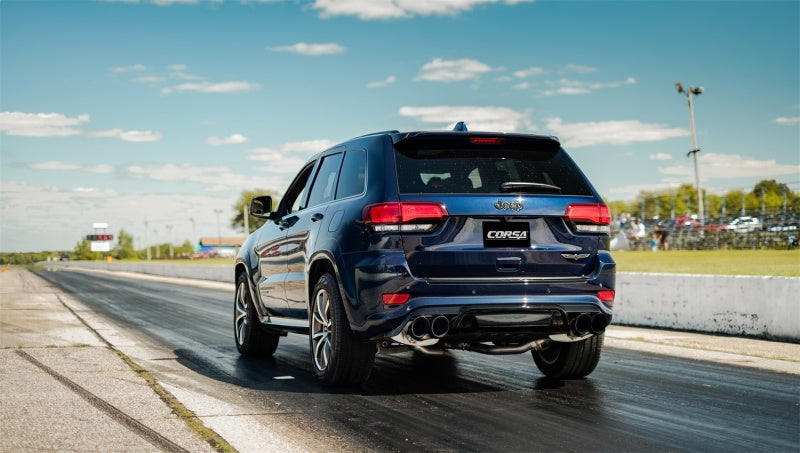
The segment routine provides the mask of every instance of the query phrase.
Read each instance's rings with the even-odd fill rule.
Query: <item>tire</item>
[[[604,334],[599,334],[582,341],[566,343],[551,342],[549,347],[540,351],[532,350],[533,359],[539,370],[547,377],[559,379],[573,379],[582,378],[590,374],[596,367],[600,358],[604,341]]]
[[[309,315],[311,361],[316,374],[324,385],[337,386],[360,385],[368,380],[374,361],[376,348],[373,343],[360,341],[354,337],[345,312],[335,279],[331,274],[323,274],[313,289]]]
[[[237,280],[234,305],[234,333],[237,350],[244,356],[271,356],[277,348],[280,336],[277,334],[268,332],[263,329],[253,302],[250,296],[246,275],[242,272]]]

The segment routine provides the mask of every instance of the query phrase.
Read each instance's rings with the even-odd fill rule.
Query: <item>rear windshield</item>
[[[562,195],[592,196],[592,191],[572,160],[559,148],[539,149],[535,147],[471,146],[446,147],[441,145],[433,147],[420,144],[421,146],[401,146],[396,148],[396,167],[399,190],[402,194],[425,193],[472,193],[481,194],[534,193]]]

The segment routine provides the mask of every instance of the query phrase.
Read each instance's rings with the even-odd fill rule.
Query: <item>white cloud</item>
[[[125,141],[134,142],[148,142],[159,141],[162,137],[162,133],[150,131],[139,131],[135,130],[127,131],[117,128],[114,129],[97,131],[91,133],[92,136],[102,138],[119,138]]]
[[[231,136],[223,138],[211,137],[205,140],[205,144],[215,146],[225,145],[240,144],[248,142],[249,140],[248,138],[240,134],[232,134]]]
[[[415,78],[415,80],[420,80],[440,82],[452,82],[478,78],[482,74],[491,71],[491,67],[479,61],[470,59],[448,60],[444,60],[440,58],[436,58],[422,66],[420,72]]]
[[[649,159],[653,160],[662,161],[671,160],[672,158],[673,157],[669,154],[665,153],[655,153],[657,154],[653,154],[649,155]]]
[[[544,74],[544,69],[540,67],[533,67],[523,70],[516,71],[513,73],[514,77],[519,78],[528,78]]]
[[[96,164],[98,165],[84,167],[84,170],[91,173],[102,174],[112,173],[115,169],[114,166],[106,164]]]
[[[555,82],[551,81],[545,83],[553,88],[543,92],[543,96],[570,95],[586,94],[600,89],[615,88],[636,84],[636,79],[632,77],[628,77],[625,81],[605,82],[594,82],[576,81],[563,78]]]
[[[702,179],[720,179],[750,177],[766,177],[784,175],[800,175],[800,165],[791,165],[780,164],[773,160],[760,160],[735,154],[705,153],[700,152],[698,156],[699,173]],[[687,158],[686,163],[658,169],[660,173],[669,175],[694,176],[694,168],[691,160]]]
[[[263,187],[265,183],[265,178],[248,176],[234,173],[228,166],[206,166],[187,164],[178,164],[168,163],[164,164],[147,163],[143,164],[135,164],[125,167],[124,172],[133,177],[140,179],[167,182],[180,182],[199,183],[204,185],[204,191],[227,191],[258,187]]]
[[[347,48],[335,43],[312,44],[310,43],[300,42],[295,44],[287,46],[269,47],[266,49],[271,51],[296,53],[309,56],[315,56],[344,53]]]
[[[381,81],[377,81],[368,83],[366,86],[369,88],[381,88],[395,83],[397,79],[394,75],[390,75],[385,79]]]
[[[105,173],[110,173],[114,171],[114,167],[106,164],[98,164],[89,166],[85,166],[80,164],[67,162],[55,161],[45,161],[47,162],[42,162],[30,164],[28,168],[47,171],[81,171],[100,174]]]
[[[121,228],[134,237],[136,249],[145,247],[145,237],[152,243],[169,241],[166,224],[174,225],[171,236],[173,242],[179,244],[187,240],[193,241],[202,236],[217,236],[217,223],[214,209],[222,209],[221,221],[222,235],[227,236],[241,236],[229,228],[227,220],[235,214],[231,207],[233,198],[231,194],[217,195],[194,193],[190,195],[174,194],[152,194],[144,193],[120,194],[113,190],[84,186],[64,189],[4,180],[0,184],[3,201],[0,205],[0,251],[11,251],[70,250],[87,234],[92,233],[92,222],[109,222],[109,231],[116,236]],[[53,228],[53,219],[58,219],[58,228]],[[149,220],[147,233],[144,227],[144,220]],[[190,218],[196,220],[193,234],[193,226]]]
[[[780,117],[775,119],[775,123],[782,125],[792,125],[799,124],[800,122],[800,117]]]
[[[527,82],[522,82],[512,86],[511,88],[517,90],[526,90],[530,88],[531,86],[531,84]]]
[[[423,1],[417,0],[316,0],[311,8],[319,11],[319,16],[323,18],[329,18],[337,16],[355,16],[362,20],[391,19],[409,18],[418,15],[424,16],[433,15],[456,15],[463,12],[472,10],[475,6],[484,4],[501,3],[508,5],[530,2],[534,0],[430,0]]]
[[[636,120],[596,122],[572,123],[565,123],[559,118],[548,118],[546,128],[559,137],[565,146],[573,148],[603,144],[622,145],[638,142],[648,142],[665,140],[671,138],[690,135],[687,130],[679,128],[671,128],[661,124],[654,124],[642,123]]]
[[[135,65],[125,66],[115,67],[110,70],[114,73],[118,73],[137,72],[144,71],[147,69],[145,65],[139,64],[133,64]]]
[[[166,78],[161,76],[140,76],[135,79],[137,82],[149,84],[158,84],[163,82],[166,81]]]
[[[45,137],[56,136],[70,136],[82,134],[82,131],[74,127],[90,121],[88,114],[82,114],[75,117],[69,117],[59,113],[36,113],[12,112],[6,111],[0,113],[0,130],[9,135]]]
[[[632,200],[639,194],[642,192],[658,192],[673,189],[677,189],[683,183],[672,181],[665,181],[657,183],[630,185],[613,187],[608,190],[608,194],[603,195],[609,196],[613,195],[615,199]]]
[[[438,124],[441,129],[451,129],[457,121],[465,121],[470,130],[481,131],[515,132],[535,129],[529,118],[529,114],[504,107],[449,106],[436,106],[420,107],[404,106],[399,109],[398,114],[402,116],[414,118],[420,122]]]
[[[161,90],[162,94],[170,94],[176,92],[188,92],[211,93],[225,93],[248,92],[256,90],[260,88],[260,84],[243,81],[232,81],[228,82],[216,83],[204,82],[179,84],[171,87],[166,87]]]
[[[46,161],[48,162],[35,163],[30,165],[30,169],[31,168],[39,170],[56,171],[72,171],[81,169],[81,166],[79,164],[63,162],[55,161]]]
[[[248,160],[261,161],[269,163],[269,167],[263,167],[262,170],[272,173],[293,174],[299,171],[302,166],[310,157],[335,145],[334,142],[327,140],[309,140],[311,141],[296,142],[283,144],[276,147],[263,147],[250,150]]]
[[[593,73],[597,71],[597,68],[592,67],[588,66],[573,64],[567,64],[566,67],[567,71],[584,74]]]

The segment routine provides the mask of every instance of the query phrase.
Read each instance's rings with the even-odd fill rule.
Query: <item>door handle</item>
[[[311,220],[314,222],[316,222],[322,220],[324,217],[325,216],[321,213],[316,213],[311,216]]]

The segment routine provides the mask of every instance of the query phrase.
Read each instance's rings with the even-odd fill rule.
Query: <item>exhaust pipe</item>
[[[582,336],[586,334],[591,328],[592,323],[592,319],[587,313],[582,313],[574,319],[570,325],[570,330],[574,336]]]
[[[408,330],[409,335],[416,340],[421,340],[429,334],[430,330],[430,323],[428,319],[424,317],[418,317],[414,318]]]
[[[604,332],[608,324],[608,321],[605,315],[599,313],[594,315],[591,319],[590,331],[594,334],[599,334]]]
[[[445,336],[449,332],[450,324],[448,318],[442,315],[434,317],[430,325],[430,332],[433,337],[437,338],[441,338]]]

